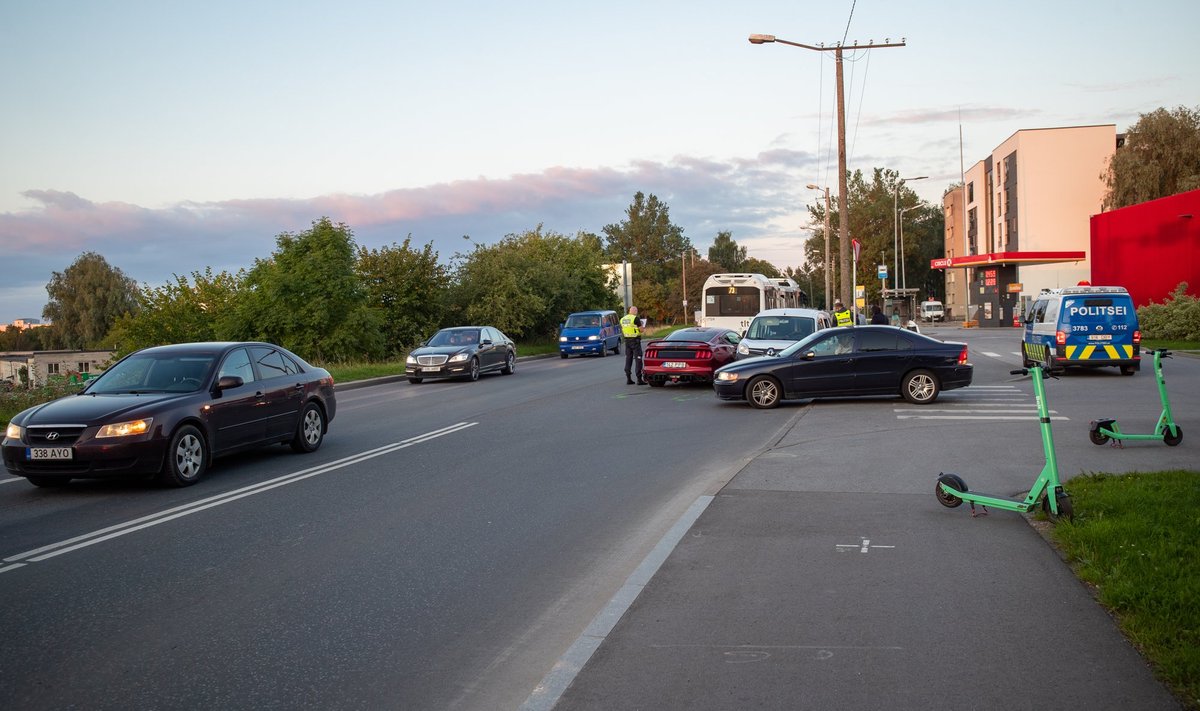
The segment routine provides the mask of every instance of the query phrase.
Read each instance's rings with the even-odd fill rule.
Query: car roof
[[[785,308],[767,309],[759,312],[755,317],[764,316],[810,316],[815,317],[825,313],[816,309],[800,307],[792,307],[790,308]]]

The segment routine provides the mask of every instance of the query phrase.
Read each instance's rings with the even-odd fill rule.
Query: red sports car
[[[736,332],[722,328],[690,327],[673,332],[664,339],[649,342],[644,349],[643,363],[645,380],[652,386],[660,387],[669,382],[690,382],[711,383],[715,369],[733,361],[740,337]]]

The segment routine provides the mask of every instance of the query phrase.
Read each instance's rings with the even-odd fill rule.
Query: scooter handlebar
[[[1161,358],[1172,358],[1171,354],[1169,350],[1165,348],[1157,349],[1154,352],[1160,355]]]
[[[1027,368],[1023,368],[1010,371],[1010,375],[1030,375],[1032,369]],[[1048,379],[1053,376],[1046,370],[1042,369],[1041,373],[1042,375],[1042,379]]]

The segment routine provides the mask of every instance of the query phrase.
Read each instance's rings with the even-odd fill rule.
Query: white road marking
[[[982,354],[994,358],[1000,359],[1004,358],[1000,354],[992,352],[987,352],[981,351]]]
[[[10,565],[0,566],[0,573],[21,567],[31,562],[38,562],[137,531],[273,489],[336,470],[475,426],[476,422],[453,425],[304,470],[162,511],[19,554],[3,558],[3,562]]]
[[[938,415],[929,416],[907,415],[898,415],[896,419],[922,419],[947,420],[1038,420],[1036,414],[1021,416],[1004,416],[1000,415],[990,416],[978,416],[968,415],[964,416]],[[1059,421],[1068,421],[1069,417],[1052,417],[1049,419]]]
[[[888,549],[895,548],[895,546],[885,545],[871,544],[869,539],[863,538],[861,544],[835,544],[835,548],[843,549],[844,548],[860,548],[860,552],[866,554],[871,548],[884,548]]]

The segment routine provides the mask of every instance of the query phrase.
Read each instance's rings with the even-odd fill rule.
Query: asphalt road
[[[709,388],[625,386],[620,358],[523,361],[514,376],[486,376],[476,383],[395,383],[339,392],[339,414],[321,451],[299,456],[282,447],[222,461],[200,485],[178,491],[125,483],[74,483],[64,490],[40,490],[20,481],[0,483],[0,640],[0,699],[10,708],[517,708],[674,525],[700,499],[725,492],[809,510],[812,524],[780,518],[804,537],[821,534],[848,545],[881,530],[914,547],[910,528],[944,532],[950,546],[965,514],[935,505],[932,490],[937,471],[957,471],[975,489],[1010,495],[1026,489],[1040,469],[1040,442],[1028,385],[1007,372],[1018,365],[1016,331],[967,331],[943,326],[933,334],[970,343],[976,383],[921,409],[886,398],[790,403],[769,412],[715,400]],[[1047,384],[1062,474],[1192,467],[1200,425],[1190,408],[1200,400],[1200,359],[1166,361],[1176,415],[1189,434],[1179,448],[1144,442],[1121,449],[1094,446],[1087,440],[1087,418],[1118,415],[1127,432],[1152,428],[1159,406],[1150,370],[1125,378],[1114,370],[1072,374]],[[829,587],[848,584],[861,593],[843,614],[892,621],[898,648],[923,628],[903,618],[903,610],[919,608],[944,581],[888,587],[894,565],[845,581],[817,571]],[[732,601],[744,594],[755,624],[771,628],[766,598],[755,598],[752,574],[760,552],[729,551],[737,570],[697,571],[699,585],[726,585]],[[686,624],[719,630],[749,622],[706,618],[682,598],[655,594],[644,597]],[[995,547],[990,573],[1025,564],[1026,547]],[[577,702],[588,690],[615,704],[623,697],[599,675],[576,684]],[[914,699],[917,680],[894,674],[876,682]],[[997,512],[995,531],[1020,537],[1021,518]],[[933,507],[910,527],[904,511],[919,501]],[[930,575],[951,576],[955,569],[943,554]],[[969,543],[987,547],[987,534],[979,528]],[[672,678],[639,669],[648,684]],[[601,648],[609,664],[622,647]],[[684,654],[662,661],[676,670]],[[1020,653],[997,646],[998,659]],[[967,575],[982,564],[965,562]]]

